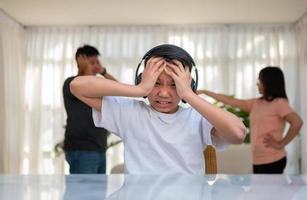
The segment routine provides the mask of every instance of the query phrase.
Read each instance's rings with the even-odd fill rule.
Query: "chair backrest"
[[[124,164],[122,163],[120,164],[118,164],[111,168],[111,172],[109,173],[114,174],[123,174],[124,172]]]
[[[217,164],[216,151],[215,147],[211,145],[207,145],[206,149],[203,152],[203,153],[205,160],[205,173],[208,174],[217,174]]]

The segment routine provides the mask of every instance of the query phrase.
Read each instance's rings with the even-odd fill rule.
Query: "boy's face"
[[[163,71],[158,78],[152,91],[149,93],[148,98],[149,101],[151,106],[157,111],[163,113],[173,113],[177,111],[178,109],[178,105],[181,99],[180,98],[177,93],[175,83],[173,79]]]

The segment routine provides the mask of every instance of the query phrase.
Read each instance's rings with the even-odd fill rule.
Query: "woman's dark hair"
[[[98,50],[96,50],[98,49],[94,47],[89,45],[85,45],[80,47],[79,47],[76,52],[75,56],[76,60],[78,56],[81,55],[86,55],[87,57],[94,56],[99,56],[100,54]]]
[[[263,85],[264,92],[263,93],[263,98],[268,101],[273,101],[274,99],[279,97],[282,98],[288,99],[286,93],[284,76],[282,70],[278,67],[270,66],[268,66],[264,68],[259,72],[259,79]]]

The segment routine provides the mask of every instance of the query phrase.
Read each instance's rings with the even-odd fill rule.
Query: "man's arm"
[[[107,71],[105,67],[104,66],[102,72],[100,72],[100,75],[104,76],[105,78],[110,80],[117,81],[118,81],[114,76]]]

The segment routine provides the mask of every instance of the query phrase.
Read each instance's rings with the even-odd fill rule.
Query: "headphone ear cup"
[[[141,73],[136,77],[135,84],[136,85],[137,85],[141,82],[142,78],[142,73]]]
[[[197,87],[196,83],[194,79],[192,79],[191,83],[191,87],[194,93],[196,93]]]
[[[191,88],[194,93],[197,93],[197,84],[193,78],[192,77],[191,84]],[[183,98],[182,101],[183,103],[187,103],[186,102]]]

